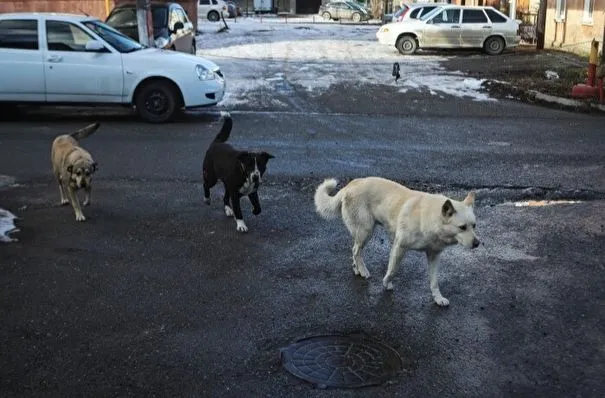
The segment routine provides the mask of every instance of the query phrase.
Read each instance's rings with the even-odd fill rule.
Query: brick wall
[[[83,12],[103,19],[107,16],[106,9],[105,0],[25,0],[21,1],[7,0],[0,0],[0,13],[9,12],[55,12],[78,13]],[[114,5],[110,0],[110,8]]]
[[[82,12],[97,17],[103,21],[107,15],[107,5],[111,11],[115,3],[130,2],[134,2],[135,0],[102,0],[4,0],[0,0],[0,13],[13,12],[54,12],[77,13]],[[181,4],[187,13],[193,24],[197,28],[197,0],[183,0],[177,2]]]
[[[594,0],[593,14],[593,18],[592,22],[584,20],[584,4],[585,0],[567,0],[566,9],[563,20],[555,18],[556,9],[555,0],[548,0],[547,7],[545,34],[545,48],[555,48],[584,55],[589,53],[591,40],[595,39],[600,42],[600,48],[603,49],[603,32],[605,21],[605,0]]]

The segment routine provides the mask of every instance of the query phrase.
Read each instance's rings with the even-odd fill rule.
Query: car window
[[[432,19],[433,23],[448,24],[452,24],[459,23],[460,17],[460,9],[445,9],[440,12]]]
[[[94,39],[94,38],[77,26],[71,23],[60,21],[46,21],[46,32],[47,46],[50,51],[78,51],[82,52],[86,51],[86,43]]]
[[[212,0],[212,4],[215,5],[219,4],[218,3],[218,1],[216,0]]]
[[[122,53],[127,53],[143,49],[144,48],[141,44],[116,30],[110,26],[99,21],[89,21],[84,23],[84,25],[98,35],[118,51]]]
[[[409,15],[411,19],[413,19],[417,18],[420,13],[422,9],[423,8],[415,8]]]
[[[105,22],[111,26],[120,29],[135,28],[138,24],[135,7],[121,7],[113,10]],[[167,23],[167,7],[152,7],[152,19],[154,28],[164,28]]]
[[[493,23],[503,23],[507,22],[507,19],[496,11],[488,8],[489,9],[485,9],[485,11],[489,17],[489,18],[492,22]]]
[[[423,15],[425,15],[432,11],[436,8],[438,8],[435,6],[426,6],[421,8],[421,11],[418,16],[419,17]]]
[[[210,5],[210,0],[199,0],[199,5]]]
[[[423,21],[429,20],[430,19],[442,10],[442,7],[436,7],[435,9],[429,12],[425,13],[423,13],[419,19]]]
[[[30,50],[35,50],[39,49],[38,34],[38,20],[2,20],[0,23],[0,48],[4,48]]]
[[[488,19],[484,12],[481,10],[465,9],[464,11],[463,9],[462,19],[462,23],[487,23]]]

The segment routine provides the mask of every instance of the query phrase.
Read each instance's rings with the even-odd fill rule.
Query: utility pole
[[[536,49],[539,50],[544,49],[545,39],[546,12],[547,10],[547,0],[541,0],[539,6],[536,24],[536,28],[537,42]]]
[[[139,40],[140,43],[146,46],[152,47],[154,46],[153,31],[153,24],[152,17],[150,0],[136,0],[137,16],[137,20]]]

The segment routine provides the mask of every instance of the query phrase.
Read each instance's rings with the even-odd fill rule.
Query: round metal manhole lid
[[[302,339],[281,350],[281,358],[284,368],[297,377],[310,382],[321,388],[333,387],[342,388],[355,388],[382,384],[395,376],[402,368],[402,360],[396,350],[381,343],[375,342],[365,338],[336,335],[326,335]]]

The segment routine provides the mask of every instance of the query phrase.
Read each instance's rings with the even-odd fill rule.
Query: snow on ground
[[[226,76],[227,92],[221,106],[230,107],[248,102],[251,93],[262,91],[270,98],[272,92],[279,92],[281,88],[294,85],[304,87],[310,94],[320,94],[335,84],[344,83],[367,84],[385,84],[399,87],[402,93],[414,90],[429,92],[434,95],[448,95],[482,101],[491,100],[480,88],[482,80],[469,78],[460,72],[448,72],[439,65],[445,57],[433,55],[402,56],[392,47],[379,44],[376,39],[377,25],[329,24],[313,17],[286,22],[283,18],[270,18],[248,17],[228,22],[229,30],[218,33],[223,24],[200,21],[199,27],[203,34],[198,37],[198,54],[217,63]],[[394,62],[399,62],[401,78],[396,84],[391,74]],[[287,106],[274,99],[272,105]]]
[[[16,218],[13,214],[6,210],[0,208],[0,242],[6,242],[4,243],[16,241],[17,240],[12,238],[8,235],[11,233],[20,231],[14,226],[14,219]]]

